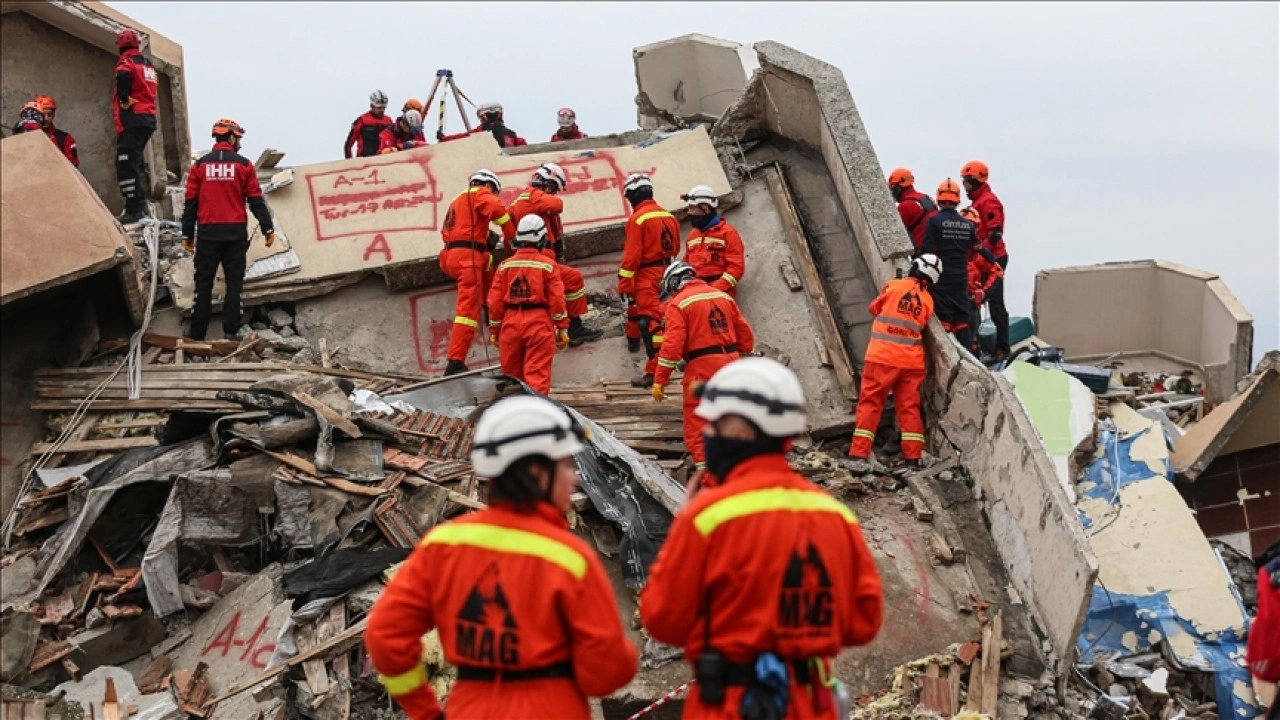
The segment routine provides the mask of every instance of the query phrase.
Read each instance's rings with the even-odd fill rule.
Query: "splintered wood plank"
[[[33,445],[30,452],[37,455],[56,450],[61,453],[90,452],[99,452],[148,447],[155,447],[159,445],[157,439],[152,436],[138,437],[114,438],[94,440],[85,440],[74,442],[68,442],[56,448],[54,443],[38,443]]]

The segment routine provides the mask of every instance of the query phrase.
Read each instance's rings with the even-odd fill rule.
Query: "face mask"
[[[714,214],[695,215],[691,214],[687,216],[692,226],[699,230],[703,230],[713,224],[719,215]]]
[[[704,447],[708,472],[723,480],[739,464],[755,456],[770,452],[778,452],[780,448],[778,442],[772,438],[760,437],[754,440],[745,440],[707,435],[704,439]]]

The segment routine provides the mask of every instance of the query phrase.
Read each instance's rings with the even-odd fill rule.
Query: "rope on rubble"
[[[694,680],[690,679],[681,685],[675,688],[649,705],[627,718],[627,720],[636,720],[652,712],[664,704],[682,695],[693,684]]]

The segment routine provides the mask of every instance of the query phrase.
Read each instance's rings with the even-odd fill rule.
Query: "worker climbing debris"
[[[53,97],[48,95],[37,95],[33,101],[43,117],[41,128],[59,150],[73,166],[79,167],[79,159],[75,139],[71,134],[55,126],[56,103]]]
[[[552,363],[555,351],[569,346],[568,320],[565,308],[565,289],[555,263],[542,255],[549,238],[546,224],[539,215],[529,214],[519,221],[516,235],[512,243],[516,250],[514,255],[499,265],[488,296],[490,344],[498,346],[503,373],[522,380],[536,391],[545,395],[550,394]]]
[[[576,122],[576,114],[574,110],[567,107],[558,109],[557,118],[557,122],[558,126],[556,132],[550,137],[550,142],[558,142],[583,139],[587,137],[587,134],[581,131]]]
[[[481,124],[467,132],[450,135],[445,135],[442,130],[437,130],[437,139],[442,142],[459,139],[475,133],[487,132],[492,134],[500,147],[505,148],[527,145],[527,141],[505,125],[503,105],[496,102],[489,102],[478,105],[477,114]]]
[[[697,469],[706,466],[703,444],[702,430],[706,423],[696,412],[699,389],[716,371],[754,349],[754,334],[731,296],[712,287],[697,277],[695,269],[684,261],[676,261],[666,268],[661,283],[662,297],[669,298],[663,320],[663,339],[651,390],[654,401],[665,401],[665,388],[673,371],[684,361],[683,392],[684,414],[683,429],[684,441]]]
[[[874,318],[866,354],[856,413],[855,428],[849,454],[853,460],[851,471],[865,474],[871,470],[870,455],[888,394],[892,391],[901,434],[901,447],[909,467],[919,467],[925,441],[920,401],[920,389],[925,377],[924,329],[934,310],[934,301],[928,290],[941,276],[944,268],[936,255],[925,254],[913,260],[909,276],[888,281],[868,308]]]
[[[467,371],[466,358],[480,324],[483,307],[492,279],[492,251],[496,249],[498,238],[491,238],[489,227],[492,222],[502,229],[501,239],[510,242],[516,235],[516,226],[498,197],[502,184],[492,171],[481,169],[470,176],[468,188],[453,200],[446,214],[442,230],[444,245],[439,257],[440,269],[457,283],[457,296],[447,355],[446,376]]]
[[[476,424],[470,459],[476,474],[490,479],[489,507],[428,531],[380,596],[370,614],[364,642],[387,690],[412,720],[433,720],[443,716],[422,664],[422,636],[437,627],[447,661],[458,668],[458,681],[448,696],[449,718],[557,718],[586,720],[591,717],[587,697],[609,695],[629,682],[638,668],[637,650],[625,636],[609,579],[595,551],[571,531],[564,517],[571,509],[570,497],[579,482],[574,455],[584,449],[585,431],[564,409],[545,399],[524,395],[500,400],[483,412]]]
[[[786,456],[793,439],[807,431],[806,400],[799,380],[788,368],[769,358],[743,358],[723,366],[703,387],[696,414],[706,425],[707,472],[691,480],[690,499],[675,519],[640,597],[641,620],[655,640],[681,646],[697,678],[684,707],[684,718],[845,718],[851,710],[850,696],[834,676],[834,658],[841,648],[868,644],[876,636],[883,618],[883,595],[879,575],[853,512],[791,469]]]
[[[977,229],[977,238],[994,257],[1002,272],[1007,271],[1008,257],[1004,239],[1005,217],[1003,206],[988,184],[989,169],[987,165],[979,161],[971,161],[963,166],[961,174],[967,196],[979,216],[980,223]],[[991,361],[998,362],[1007,358],[1010,352],[1009,333],[1009,317],[1004,298],[1004,280],[1002,276],[990,287],[986,298],[996,333],[996,347]]]
[[[423,116],[420,110],[408,109],[393,124],[382,130],[379,136],[379,154],[386,154],[415,148],[427,145],[423,128]]]
[[[381,133],[392,125],[393,121],[385,113],[388,102],[387,95],[380,90],[374,90],[370,96],[370,109],[355,119],[345,140],[343,149],[345,158],[353,157],[352,148],[356,147],[355,156],[360,157],[374,156],[379,153]]]
[[[745,249],[739,232],[718,213],[719,200],[713,189],[705,185],[696,185],[680,198],[687,203],[687,219],[693,227],[686,239],[685,261],[694,267],[697,277],[716,289],[735,297],[738,285],[745,272]]]
[[[647,359],[657,356],[652,337],[661,316],[659,289],[664,270],[678,254],[679,224],[673,215],[661,207],[653,198],[653,183],[645,173],[634,173],[626,178],[623,187],[624,194],[632,209],[625,226],[623,254],[618,274],[617,291],[628,303],[625,331],[631,353],[638,351],[643,343]]]
[[[973,224],[957,211],[960,200],[960,187],[948,177],[937,189],[937,202],[940,209],[926,222],[922,246],[923,252],[937,257],[941,263],[942,275],[928,289],[934,301],[935,312],[946,330],[955,336],[962,347],[971,348],[977,328],[971,325],[974,302],[970,289],[969,276],[970,258],[978,251],[987,252],[979,244]]]
[[[888,185],[897,205],[898,212],[915,248],[916,255],[921,254],[926,224],[937,213],[937,206],[932,199],[914,188],[915,177],[908,168],[895,168],[888,177]]]
[[[123,28],[118,34],[116,43],[120,52],[115,71],[115,82],[113,94],[113,108],[116,136],[116,172],[125,207],[118,219],[126,225],[142,218],[147,212],[146,189],[143,185],[144,167],[143,152],[156,128],[158,74],[152,63],[140,50],[141,39],[133,28]]]

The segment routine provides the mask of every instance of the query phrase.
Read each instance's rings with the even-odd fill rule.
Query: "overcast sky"
[[[971,158],[991,166],[991,185],[1004,201],[1011,263],[1008,299],[1013,314],[1029,314],[1037,269],[1146,258],[1165,259],[1218,273],[1255,317],[1255,357],[1280,345],[1280,42],[1280,11],[1275,3],[1012,4],[588,3],[453,4],[112,2],[113,6],[184,45],[193,148],[207,147],[206,128],[223,115],[246,126],[245,149],[251,158],[268,146],[287,151],[286,165],[340,158],[340,144],[374,87],[386,91],[395,109],[410,95],[424,100],[438,67],[452,68],[461,89],[475,101],[498,100],[505,105],[508,125],[533,141],[550,137],[558,107],[573,106],[586,133],[606,134],[635,128],[633,47],[693,32],[749,43],[772,38],[842,69],[884,170],[909,166],[927,193]],[[461,129],[451,106],[449,130]]]

